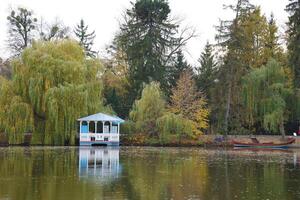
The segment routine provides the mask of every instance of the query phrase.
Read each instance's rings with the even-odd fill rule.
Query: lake
[[[268,200],[293,200],[300,199],[300,150],[259,151],[224,149],[180,148],[129,147],[111,148],[98,147],[90,148],[68,147],[9,147],[0,149],[0,199],[26,199],[30,200],[45,199],[49,200],[106,199],[141,199],[145,200],[168,199],[175,199],[230,200],[235,199]]]

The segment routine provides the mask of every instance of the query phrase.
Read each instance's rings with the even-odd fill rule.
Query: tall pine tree
[[[140,93],[144,84],[150,83],[151,81],[155,81],[159,82],[163,91],[165,92],[171,89],[169,72],[172,72],[171,67],[176,56],[174,56],[181,46],[183,46],[189,38],[193,37],[193,33],[186,37],[182,35],[177,37],[179,24],[172,22],[170,15],[171,11],[168,1],[164,0],[138,0],[134,3],[132,3],[132,8],[128,9],[124,18],[124,23],[120,26],[121,31],[116,38],[117,42],[125,53],[129,66],[128,74],[131,87],[131,92],[130,96],[136,98]]]
[[[174,60],[173,67],[170,67],[169,70],[170,70],[168,74],[169,78],[169,83],[171,87],[172,88],[176,86],[176,83],[180,76],[183,72],[188,70],[192,72],[192,68],[187,62],[185,59],[183,52],[180,49],[176,54]],[[169,96],[169,93],[166,94]],[[170,90],[169,92],[171,92]]]
[[[288,26],[287,35],[288,33],[288,47],[287,45],[288,51],[288,61],[289,67],[290,67],[294,77],[293,86],[294,84],[294,97],[291,102],[291,105],[293,105],[292,114],[292,119],[294,122],[298,122],[299,130],[300,128],[300,105],[299,101],[300,97],[300,45],[300,1],[298,0],[289,0],[289,4],[286,6],[286,10],[289,14],[289,20],[287,24]]]
[[[78,40],[80,45],[84,48],[85,52],[85,53],[88,57],[92,57],[92,58],[96,57],[97,53],[97,51],[95,51],[94,52],[93,47],[95,36],[95,31],[89,32],[88,31],[88,25],[86,25],[83,19],[81,19],[79,24],[75,27],[74,33]]]
[[[212,46],[207,41],[207,43],[198,61],[200,65],[197,69],[197,74],[196,79],[197,87],[201,90],[207,95],[208,99],[209,100],[210,100],[211,94],[211,90],[214,86],[217,76],[217,64],[214,57]]]
[[[246,73],[249,66],[245,66],[245,63],[240,59],[245,48],[243,42],[245,42],[243,31],[243,27],[240,25],[243,20],[248,17],[250,13],[254,10],[254,6],[248,2],[250,0],[238,0],[236,5],[229,6],[235,13],[235,18],[230,21],[221,21],[221,23],[217,30],[218,30],[218,34],[216,38],[219,44],[224,50],[223,64],[220,70],[219,83],[219,92],[215,95],[216,99],[219,103],[215,105],[218,107],[218,114],[217,118],[225,120],[218,121],[218,127],[222,127],[221,128],[226,137],[229,131],[237,130],[241,130],[241,118],[242,101],[240,93],[241,90],[240,85],[241,81],[241,77]]]
[[[294,81],[294,85],[296,88],[300,88],[300,36],[300,1],[298,0],[289,0],[289,4],[286,7],[286,11],[290,14],[288,24],[288,32],[287,30],[288,36],[288,48],[289,60],[289,64],[292,68],[295,77]]]

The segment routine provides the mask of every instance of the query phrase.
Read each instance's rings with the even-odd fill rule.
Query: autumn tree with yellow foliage
[[[209,120],[208,119],[210,111],[207,107],[207,104],[205,96],[203,93],[197,90],[196,85],[191,72],[189,71],[184,71],[177,82],[177,85],[172,91],[170,110],[172,113],[181,115],[192,123],[194,137],[200,135],[208,128],[209,124]]]

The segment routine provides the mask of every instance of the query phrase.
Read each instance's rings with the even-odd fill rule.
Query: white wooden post
[[[104,123],[106,122],[102,121],[102,124],[103,128],[102,133],[104,133]]]
[[[112,133],[112,122],[110,120],[110,123],[109,132]]]
[[[82,128],[81,130],[82,125],[82,121],[80,121],[80,128],[79,132],[81,135],[82,132]]]
[[[117,139],[119,143],[119,139],[120,135],[119,137],[120,131],[120,123],[118,121],[118,128],[117,126],[118,132],[117,130],[118,135],[117,133]]]

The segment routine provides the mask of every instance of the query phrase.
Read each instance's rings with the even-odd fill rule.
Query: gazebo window
[[[97,133],[103,133],[103,123],[100,121],[98,121],[97,124]]]
[[[112,122],[111,133],[118,133],[118,123],[114,122]]]
[[[89,132],[91,133],[95,133],[95,122],[94,121],[90,121],[89,124]]]
[[[104,124],[104,133],[110,133],[110,122],[108,121],[107,120]]]

